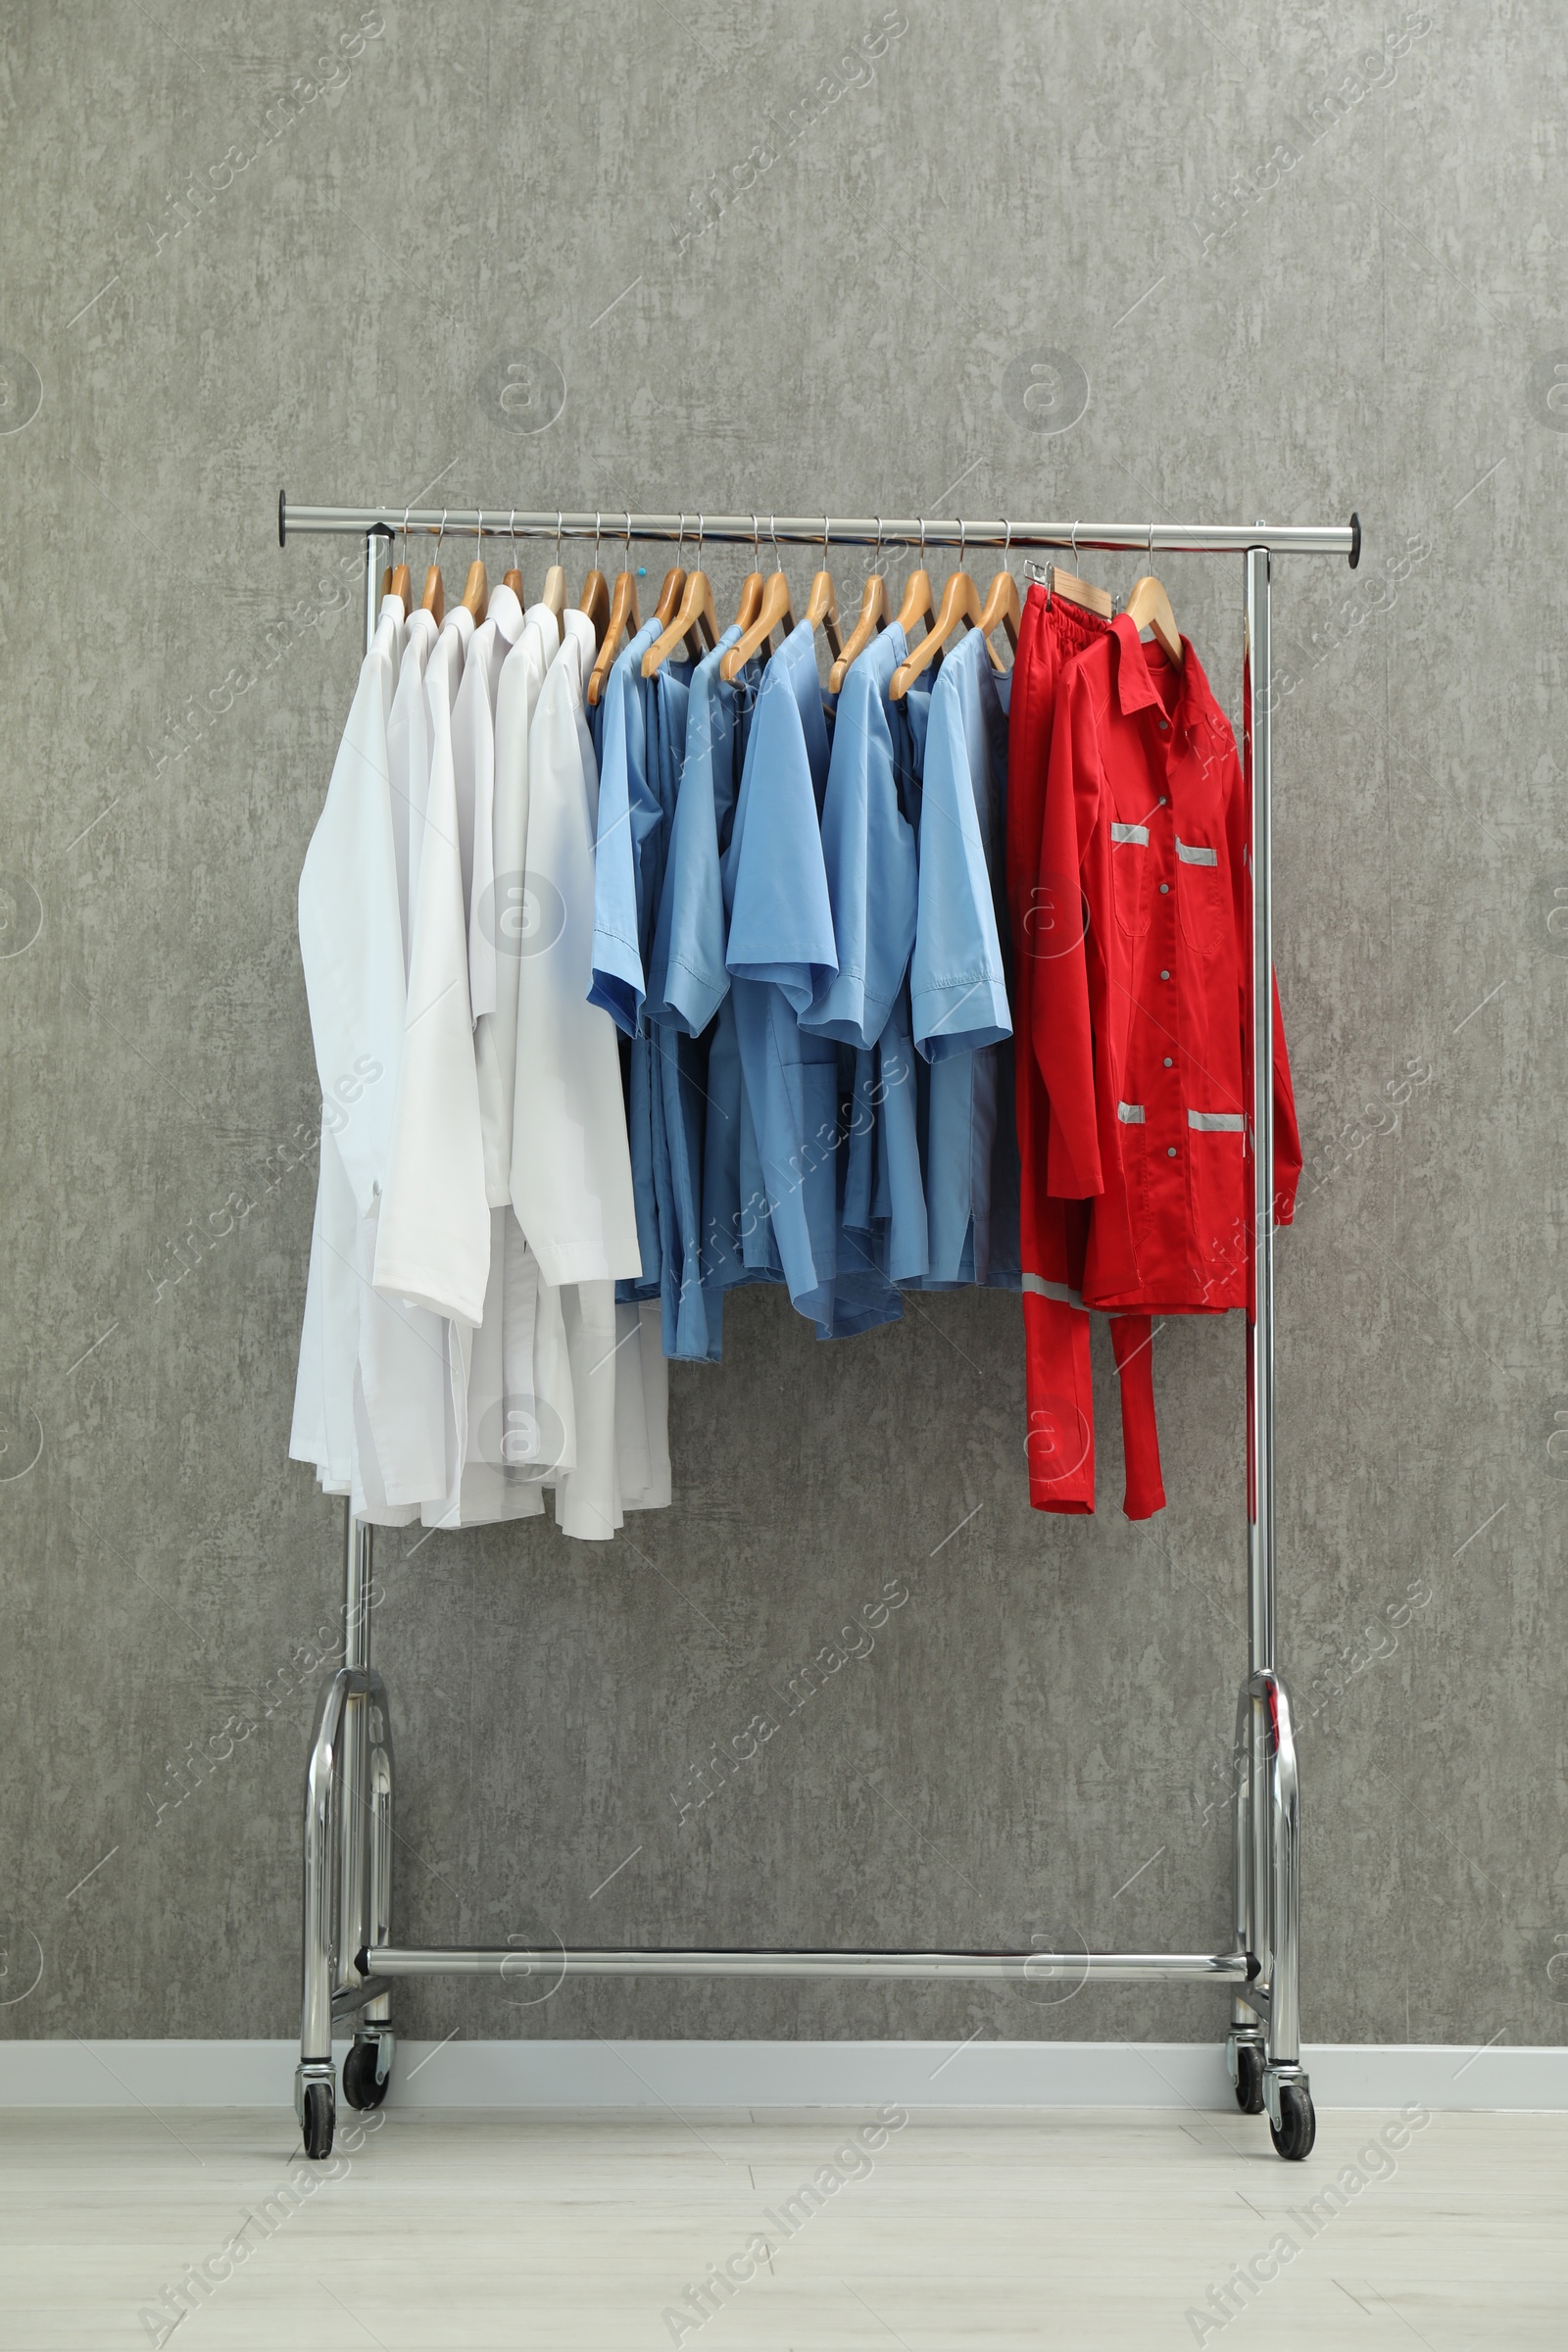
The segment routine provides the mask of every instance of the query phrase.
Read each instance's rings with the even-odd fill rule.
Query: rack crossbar
[[[358,1965],[377,1979],[490,1974],[512,1981],[549,1976],[681,1977],[755,1977],[825,1979],[1065,1980],[1250,1982],[1258,1966],[1247,1953],[1169,1954],[861,1950],[841,1952],[787,1949],[636,1949],[541,1947],[377,1947],[360,1952]]]
[[[901,547],[1160,553],[1238,554],[1262,547],[1274,554],[1340,555],[1354,568],[1359,562],[1361,529],[1356,514],[1346,524],[1318,526],[1253,524],[1054,522],[908,517],[708,514],[692,510],[679,514],[615,511],[525,511],[508,508],[357,507],[291,504],[281,491],[278,504],[279,544],[296,535],[429,534],[462,538],[639,541],[675,545],[698,540],[726,545]]]

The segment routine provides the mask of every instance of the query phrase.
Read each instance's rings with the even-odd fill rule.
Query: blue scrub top
[[[913,1043],[929,1066],[922,1152],[930,1233],[929,1287],[974,1282],[1020,1288],[1018,1226],[1019,1179],[1012,1095],[1011,1020],[1006,994],[1006,924],[1004,862],[1007,732],[1004,692],[1011,679],[998,680],[979,631],[971,631],[943,657],[922,719],[923,747],[916,937],[909,975]]]
[[[664,1286],[664,1352],[690,1360],[720,1360],[723,1291],[740,1282],[780,1279],[743,1082],[730,977],[725,961],[726,920],[722,868],[729,848],[760,665],[752,662],[734,685],[721,680],[718,663],[741,633],[732,625],[692,672],[686,707],[682,758],[649,973],[648,1012],[660,1054],[678,1245],[674,1278]]]
[[[722,866],[737,1044],[756,1146],[759,1200],[742,1202],[743,1231],[750,1207],[766,1217],[793,1303],[827,1337],[846,1336],[899,1316],[902,1305],[872,1257],[851,1238],[840,1249],[840,1193],[848,1155],[850,1084],[841,1085],[840,1042],[802,1024],[840,973],[821,827],[830,758],[828,716],[816,668],[814,629],[802,621],[764,669],[752,719],[732,838]]]

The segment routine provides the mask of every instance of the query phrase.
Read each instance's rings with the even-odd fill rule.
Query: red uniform
[[[1092,1202],[1084,1264],[1085,1303],[1162,1313],[1215,1311],[1246,1305],[1250,1183],[1245,1132],[1250,1050],[1248,978],[1252,944],[1245,788],[1232,731],[1189,644],[1179,671],[1122,616],[1069,670],[1057,701],[1042,836],[1042,869],[1080,875],[1086,922],[1060,955],[1033,959],[1032,1028],[1051,1104],[1047,1190],[1052,1197]],[[1290,1223],[1302,1159],[1276,987],[1274,1008],[1275,1220]]]
[[[1129,1517],[1145,1517],[1163,1504],[1149,1347],[1152,1313],[1215,1312],[1247,1304],[1249,976],[1251,952],[1245,788],[1232,731],[1190,646],[1179,671],[1123,617],[1110,625],[1031,590],[1013,682],[1007,870],[1017,971],[1018,1109],[1032,1502],[1045,1509],[1093,1510],[1093,1428],[1086,1305],[1109,1310],[1121,1390]],[[1289,1223],[1302,1163],[1276,988],[1274,1007],[1276,1221]]]
[[[1029,1424],[1027,1447],[1031,1502],[1042,1510],[1080,1516],[1094,1511],[1094,1429],[1089,1322],[1081,1292],[1090,1214],[1087,1202],[1052,1197],[1047,1184],[1051,1113],[1033,1010],[1037,968],[1081,941],[1081,902],[1076,859],[1055,867],[1041,854],[1058,684],[1067,665],[1107,635],[1107,621],[1035,585],[1025,600],[1010,695],[1006,866],[1014,973],[1015,1103],[1021,1165],[1020,1223]],[[1131,1518],[1147,1517],[1163,1505],[1153,1406],[1148,1316],[1126,1314],[1111,1324],[1120,1380],[1127,1475],[1124,1509]]]

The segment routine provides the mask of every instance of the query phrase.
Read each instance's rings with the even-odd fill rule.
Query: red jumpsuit
[[[1048,1188],[1050,1109],[1033,1010],[1040,967],[1082,949],[1083,905],[1076,859],[1054,864],[1042,852],[1057,685],[1070,662],[1107,635],[1109,622],[1035,584],[1025,601],[1012,679],[1009,717],[1006,868],[1014,974],[1015,1106],[1021,1165],[1020,1226],[1029,1432],[1027,1447],[1031,1503],[1038,1509],[1072,1515],[1093,1513],[1095,1502],[1094,1428],[1089,1319],[1081,1298],[1089,1203],[1053,1197]],[[1123,1510],[1132,1518],[1147,1517],[1163,1505],[1152,1394],[1149,1316],[1119,1314],[1110,1326],[1121,1387],[1126,1479]]]
[[[1232,732],[1189,645],[1179,671],[1123,617],[1099,632],[1056,682],[1036,865],[1054,951],[1019,957],[1023,1019],[1049,1105],[1043,1189],[1026,1156],[1025,1197],[1061,1206],[1077,1253],[1068,1257],[1083,1303],[1113,1312],[1129,1468],[1128,1515],[1142,1516],[1161,1503],[1146,1319],[1152,1313],[1215,1312],[1247,1304],[1247,1236],[1251,1175],[1246,1148],[1250,1043],[1247,979],[1251,954],[1245,788]],[[1075,1308],[1057,1309],[1054,1291],[1030,1310],[1029,1403],[1084,1394]],[[1275,1220],[1290,1222],[1301,1161],[1277,989],[1274,1003]]]

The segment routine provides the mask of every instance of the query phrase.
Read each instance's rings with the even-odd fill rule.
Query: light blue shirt
[[[874,1266],[892,1283],[918,1283],[928,1269],[927,1222],[919,1154],[916,1073],[911,1044],[906,975],[916,933],[918,781],[908,704],[890,700],[892,674],[908,651],[905,632],[895,623],[873,640],[852,665],[839,696],[820,830],[840,969],[817,993],[801,1026],[836,1038],[856,1051],[842,1227],[851,1260]]]
[[[841,1336],[898,1316],[902,1305],[863,1250],[839,1250],[838,1163],[847,1139],[840,1121],[840,1049],[835,1039],[803,1029],[800,1019],[839,972],[819,816],[829,769],[829,739],[811,625],[801,622],[764,670],[750,729],[734,829],[722,869],[729,926],[725,960],[732,978],[739,1054],[755,1135],[760,1200],[794,1305],[814,1321],[821,1337]]]
[[[725,962],[726,923],[722,868],[732,832],[751,707],[760,672],[753,663],[734,686],[719,677],[719,662],[741,632],[732,625],[691,674],[679,779],[649,973],[648,1012],[661,1055],[666,1137],[679,1246],[675,1279],[663,1289],[665,1354],[697,1361],[720,1359],[723,1291],[739,1282],[780,1278],[744,1092],[729,971]]]
[[[596,851],[593,969],[588,1001],[610,1012],[626,1037],[635,1036],[646,992],[642,908],[646,901],[645,870],[662,816],[657,787],[649,774],[646,700],[641,671],[642,656],[662,632],[657,618],[647,620],[613,662],[602,697],[600,786]],[[650,932],[658,902],[647,912]]]
[[[909,972],[913,1044],[931,1066],[926,1090],[922,1159],[929,1226],[931,1287],[970,1282],[1019,1288],[1018,1177],[1010,1053],[998,1051],[1012,1029],[1005,983],[1004,857],[1007,716],[984,640],[973,630],[944,656],[925,710],[916,939]]]

